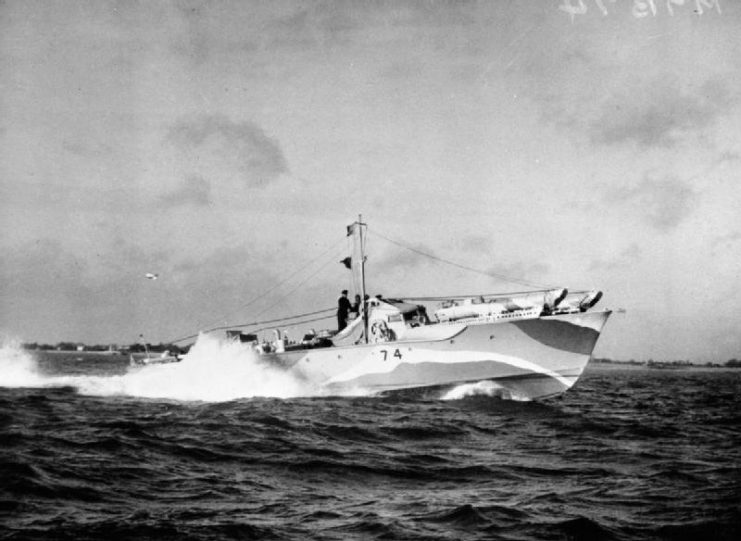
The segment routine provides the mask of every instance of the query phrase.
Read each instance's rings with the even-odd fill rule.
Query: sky
[[[522,290],[520,282],[605,291],[600,307],[626,310],[609,321],[594,355],[623,359],[685,359],[701,363],[741,357],[741,213],[741,4],[732,0],[374,1],[4,1],[0,6],[0,332],[25,341],[119,343],[170,341],[205,328],[331,308],[352,279],[339,260],[349,254],[344,228],[361,214],[368,225],[368,286],[370,294],[435,296]],[[483,272],[473,273],[420,256],[421,251]],[[413,247],[409,252],[385,237]]]

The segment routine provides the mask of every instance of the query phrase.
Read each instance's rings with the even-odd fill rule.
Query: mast
[[[365,264],[364,245],[362,226],[366,224],[362,224],[362,215],[358,214],[358,219],[359,244],[360,252],[360,274],[361,296],[361,300],[364,300],[365,296],[365,272],[364,268]]]
[[[366,300],[365,299],[366,295],[365,280],[365,258],[364,251],[363,226],[365,225],[362,221],[362,214],[359,214],[357,223],[358,229],[360,255],[360,283],[361,291],[360,293],[361,297],[360,310],[362,315],[364,332],[363,334],[365,343],[368,343],[368,339],[367,332],[368,328]]]

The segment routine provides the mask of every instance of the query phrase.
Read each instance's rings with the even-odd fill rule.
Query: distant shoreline
[[[606,358],[592,358],[589,365],[613,366],[622,368],[631,367],[640,367],[661,370],[671,370],[701,368],[712,369],[725,368],[732,369],[741,368],[741,360],[733,359],[723,362],[692,363],[688,361],[677,361],[631,360],[625,361]],[[111,350],[103,349],[85,349],[84,350],[35,348],[23,346],[26,351],[39,352],[55,354],[70,354],[90,356],[97,355],[107,357],[125,356],[134,353],[144,352],[143,347],[141,351],[125,348]],[[163,344],[157,344],[149,348],[151,352],[158,353],[168,349],[175,349]]]
[[[682,369],[703,368],[715,369],[718,368],[741,368],[741,361],[734,359],[729,360],[724,363],[717,362],[695,363],[687,361],[655,361],[651,360],[645,361],[634,361],[636,360],[624,361],[601,358],[593,358],[589,364],[612,365],[619,367],[626,367],[631,366],[655,369],[674,370]]]

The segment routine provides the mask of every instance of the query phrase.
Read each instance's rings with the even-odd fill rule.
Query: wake
[[[481,382],[463,384],[456,386],[444,394],[440,400],[460,400],[468,397],[481,396],[495,397],[506,400],[521,401],[529,401],[531,400],[499,385],[493,381],[486,380]]]
[[[73,387],[82,395],[106,397],[111,396],[188,401],[221,402],[260,397],[285,399],[303,397],[338,396],[337,389],[330,390],[318,383],[305,379],[295,372],[272,367],[260,361],[258,355],[237,342],[220,339],[210,335],[201,335],[185,357],[178,363],[132,367],[123,375],[49,375],[40,371],[34,354],[22,348],[19,341],[5,338],[0,340],[0,387],[32,388]],[[519,401],[524,399],[490,381],[458,385],[441,396],[441,400],[458,400],[473,396],[487,396]],[[369,396],[375,393],[366,389],[354,388],[341,391],[339,396]]]
[[[0,349],[0,387],[73,387],[81,394],[93,396],[120,396],[195,401],[222,402],[244,398],[263,397],[285,398],[319,396],[327,394],[321,387],[299,377],[291,372],[268,366],[260,362],[256,354],[243,348],[239,343],[224,341],[205,335],[201,335],[188,354],[178,363],[129,368],[126,374],[109,376],[63,375],[45,375],[39,371],[36,358],[29,352],[22,349],[18,341],[4,341]]]

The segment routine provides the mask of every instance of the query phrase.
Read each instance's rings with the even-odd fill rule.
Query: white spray
[[[215,402],[254,397],[273,397],[284,398],[327,394],[320,387],[308,381],[301,380],[291,372],[268,366],[260,362],[258,356],[237,343],[230,341],[223,341],[208,335],[202,335],[181,362],[132,368],[125,375],[105,376],[52,376],[39,373],[34,357],[22,349],[18,342],[3,344],[0,350],[0,387],[47,387],[70,386],[77,388],[81,394],[100,396],[124,396],[192,401],[211,401]]]
[[[33,354],[21,348],[20,341],[0,337],[0,387],[75,387],[81,394],[97,396],[119,396],[190,401],[221,402],[244,398],[261,397],[292,398],[329,395],[328,391],[319,384],[301,378],[293,372],[269,366],[261,361],[258,355],[237,342],[220,339],[210,335],[201,335],[182,362],[131,368],[126,374],[113,376],[47,375],[40,372]],[[442,400],[456,400],[471,396],[491,396],[515,400],[524,399],[490,381],[459,385],[442,396]],[[349,396],[369,395],[368,390],[353,388],[341,394]]]
[[[472,396],[483,396],[498,397],[504,399],[518,401],[529,401],[528,397],[523,397],[512,391],[503,387],[492,381],[487,380],[478,382],[459,385],[449,391],[440,398],[443,400],[458,400]]]
[[[20,341],[4,336],[0,336],[0,386],[5,387],[36,387],[43,386],[45,378],[39,374],[35,358],[28,352],[21,347]]]

